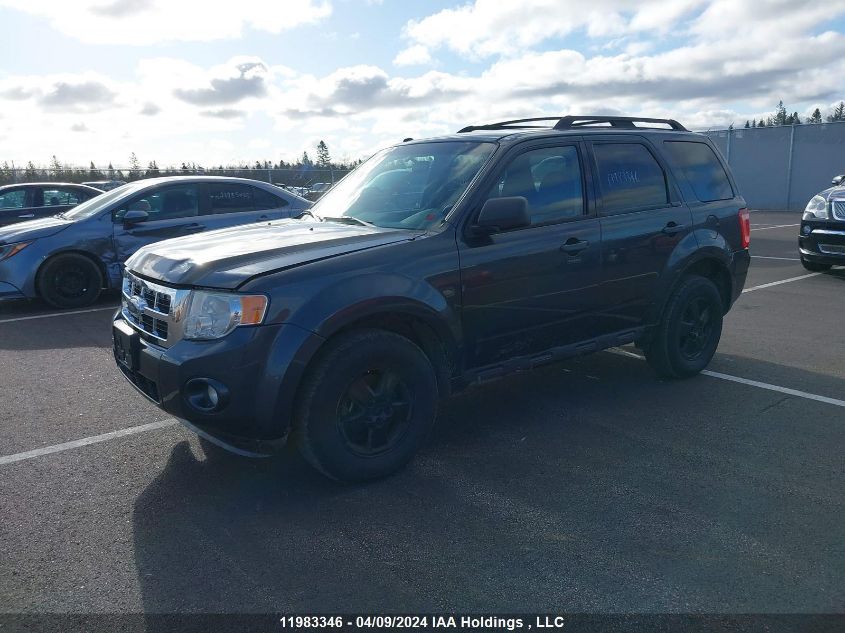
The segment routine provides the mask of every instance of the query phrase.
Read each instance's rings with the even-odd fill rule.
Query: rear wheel
[[[436,416],[438,393],[435,372],[429,360],[419,347],[403,336],[387,331],[368,329],[344,333],[329,341],[314,362],[303,384],[298,401],[294,424],[294,434],[300,451],[309,463],[328,477],[342,481],[366,481],[389,475],[405,465],[422,445],[431,430]]]
[[[645,352],[647,361],[660,376],[666,378],[680,378],[695,375],[707,366],[715,353],[721,335],[723,315],[723,304],[718,290],[710,279],[699,276],[689,276],[681,282],[670,299],[661,322],[656,329]]]
[[[55,257],[47,261],[39,272],[37,281],[37,285],[41,298],[49,304],[58,308],[76,308],[91,305],[100,295],[103,283],[103,276],[97,264],[86,256],[76,253],[67,253]]]
[[[802,256],[801,261],[802,266],[807,270],[813,272],[824,272],[830,270],[832,266],[829,264],[824,264],[812,262],[807,260]]]

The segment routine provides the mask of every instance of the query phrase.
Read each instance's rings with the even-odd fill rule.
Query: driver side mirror
[[[832,185],[837,186],[843,183],[843,180],[845,180],[845,175],[839,175],[835,177],[834,177],[832,181],[831,182]]]
[[[528,203],[526,198],[521,196],[493,198],[487,200],[481,210],[473,227],[478,233],[489,234],[530,226],[531,222],[528,210]]]
[[[146,221],[149,217],[149,213],[143,210],[134,208],[130,208],[123,216],[123,221],[124,225],[132,225]]]

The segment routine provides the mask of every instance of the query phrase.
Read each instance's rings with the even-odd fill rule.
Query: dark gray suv
[[[291,193],[263,182],[237,178],[182,176],[142,180],[129,184],[91,199],[59,215],[24,222],[0,228],[0,299],[40,297],[53,306],[63,308],[84,307],[94,302],[103,289],[119,288],[123,262],[140,247],[164,239],[195,234],[208,230],[297,216],[310,207],[312,203]]]

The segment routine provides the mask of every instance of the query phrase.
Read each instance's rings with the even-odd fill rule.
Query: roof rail
[[[674,119],[651,118],[641,117],[607,116],[580,116],[571,115],[560,118],[554,128],[560,130],[570,129],[576,127],[581,127],[590,126],[595,124],[608,123],[613,127],[632,129],[643,126],[636,126],[635,123],[655,123],[669,125],[673,130],[684,131],[688,131],[684,126]]]
[[[601,124],[608,124],[612,127],[627,129],[636,129],[650,126],[638,126],[634,123],[657,123],[670,126],[672,130],[683,131],[689,131],[684,126],[674,119],[663,119],[657,118],[635,117],[588,115],[582,116],[570,115],[561,117],[538,117],[505,121],[483,125],[464,127],[457,132],[462,133],[480,130],[525,129],[543,128],[547,126],[533,125],[525,125],[531,123],[545,121],[556,121],[550,129],[567,130],[579,127],[586,127]]]

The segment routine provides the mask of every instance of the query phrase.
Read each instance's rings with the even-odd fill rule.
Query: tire
[[[294,439],[303,457],[322,474],[339,481],[359,482],[382,478],[402,468],[424,443],[435,422],[438,400],[438,390],[434,368],[422,350],[405,337],[384,330],[362,329],[340,334],[328,342],[315,359],[301,387],[294,416]]]
[[[94,303],[101,293],[103,282],[103,276],[97,264],[89,258],[83,255],[75,253],[68,253],[56,256],[46,262],[38,273],[37,282],[38,291],[42,299],[53,307],[64,309],[85,307]]]
[[[807,270],[813,272],[824,272],[830,270],[832,266],[829,264],[824,264],[812,262],[807,260],[802,256],[801,261],[802,266]]]
[[[660,323],[653,332],[645,352],[646,360],[660,377],[670,379],[690,377],[696,375],[708,365],[718,346],[721,334],[724,310],[720,293],[711,280],[700,276],[690,276],[683,279],[670,298]]]

